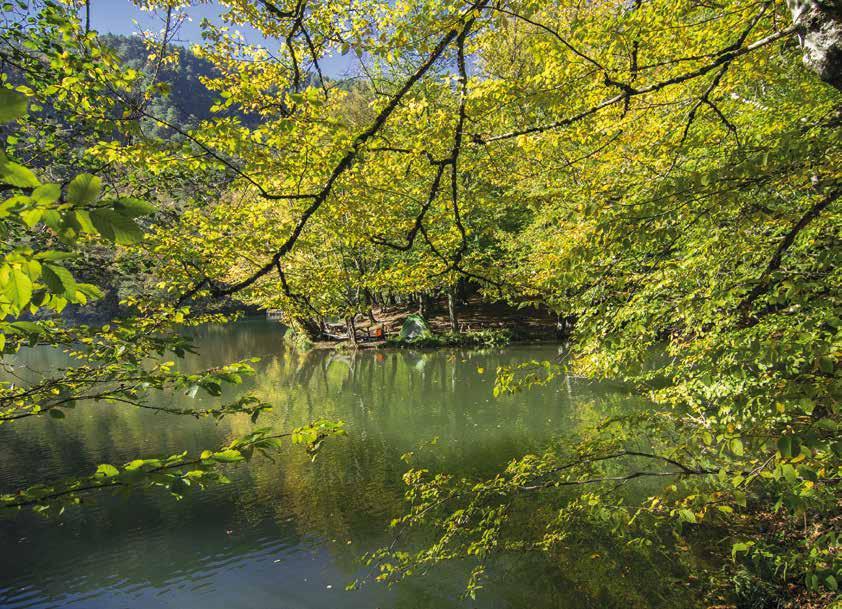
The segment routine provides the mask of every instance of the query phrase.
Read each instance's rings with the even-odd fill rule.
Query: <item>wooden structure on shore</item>
[[[284,317],[283,316],[283,310],[279,309],[266,309],[266,316],[268,320],[277,321],[283,321]]]

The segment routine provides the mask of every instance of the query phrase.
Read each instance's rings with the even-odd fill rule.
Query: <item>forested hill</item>
[[[195,55],[188,48],[178,48],[178,63],[174,66],[164,66],[158,76],[159,80],[169,85],[169,95],[156,97],[149,106],[149,113],[181,127],[194,127],[199,121],[211,117],[211,107],[218,98],[218,94],[207,89],[201,81],[201,77],[216,76],[216,71],[211,63]],[[151,78],[148,62],[149,51],[140,37],[108,34],[100,37],[102,42],[116,51],[126,67],[147,74],[147,78]],[[166,132],[158,125],[151,125],[152,134],[164,136]]]

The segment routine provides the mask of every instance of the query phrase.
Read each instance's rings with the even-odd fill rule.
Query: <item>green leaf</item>
[[[229,463],[238,462],[244,460],[244,458],[240,452],[231,448],[226,450],[213,453],[213,460],[223,463]]]
[[[20,188],[33,188],[38,187],[40,183],[31,170],[21,165],[8,160],[4,153],[0,152],[0,181],[6,184]]]
[[[797,473],[794,467],[791,464],[787,463],[781,466],[781,471],[784,477],[789,483],[794,484],[797,480]]]
[[[730,441],[730,447],[732,452],[737,456],[744,456],[744,449],[742,441],[737,438],[735,438]]]
[[[42,219],[41,219],[44,224],[54,230],[54,231],[59,232],[62,228],[62,219],[60,213],[52,209],[48,209],[44,211]]]
[[[26,306],[30,302],[32,294],[32,282],[26,274],[18,268],[14,268],[11,272],[3,292],[7,300],[10,302],[19,310]]]
[[[92,221],[90,213],[85,210],[76,210],[73,215],[73,217],[78,224],[81,231],[90,234],[96,234],[97,230]]]
[[[828,374],[832,374],[834,369],[834,362],[832,358],[828,357],[819,357],[818,360],[818,364],[821,371]]]
[[[818,481],[818,475],[814,470],[809,467],[805,466],[800,466],[797,470],[798,475],[805,480],[808,480],[814,482]]]
[[[139,199],[128,197],[123,197],[112,202],[112,206],[114,210],[123,215],[131,218],[148,215],[155,211],[155,207],[149,203]]]
[[[696,516],[692,510],[686,509],[680,509],[678,512],[681,519],[682,520],[693,524],[697,523]]]
[[[67,191],[67,198],[72,202],[83,205],[88,205],[95,202],[101,190],[101,180],[99,177],[83,173],[75,177],[68,186]]]
[[[0,88],[0,123],[9,122],[25,114],[27,109],[27,97],[19,92],[6,88]]]
[[[49,261],[59,261],[74,257],[74,253],[51,250],[46,250],[35,254],[35,258],[40,260]]]
[[[31,228],[35,226],[41,219],[45,210],[36,208],[35,209],[31,209],[20,212],[20,216],[23,221],[27,226]]]
[[[42,266],[40,262],[34,259],[26,260],[26,265],[24,269],[31,281],[34,282],[40,278],[42,271]]]
[[[97,286],[92,284],[86,283],[77,283],[76,287],[78,291],[82,293],[90,299],[94,300],[102,298],[104,295],[103,291]]]
[[[37,335],[42,333],[43,329],[36,323],[28,321],[16,321],[9,324],[10,328],[16,331],[15,333],[22,334]]]
[[[61,266],[49,264],[45,264],[43,268],[43,280],[53,294],[62,294],[71,299],[76,293],[77,288],[75,280],[70,272],[65,268]]]
[[[220,396],[222,393],[222,387],[219,382],[207,380],[202,382],[202,386],[210,395],[215,396]]]
[[[105,477],[113,477],[119,475],[119,470],[115,466],[108,464],[102,464],[97,467],[95,475]]]
[[[91,220],[94,226],[102,236],[120,245],[129,245],[140,241],[143,237],[143,232],[132,219],[108,209],[98,209],[90,213]]]
[[[53,203],[59,199],[61,193],[59,185],[51,183],[49,184],[44,184],[36,188],[31,194],[31,198],[41,205],[48,205]]]
[[[815,408],[815,402],[807,397],[799,399],[799,406],[803,412],[809,415],[811,414]]]
[[[754,542],[739,542],[732,545],[732,559],[735,559],[737,554],[740,553],[748,552],[749,548],[754,545]]]

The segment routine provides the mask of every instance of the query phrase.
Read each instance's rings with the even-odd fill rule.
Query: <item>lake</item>
[[[511,346],[503,349],[420,351],[402,350],[362,351],[354,355],[320,351],[299,354],[284,345],[279,324],[254,319],[225,327],[202,328],[196,332],[200,355],[188,355],[182,366],[196,370],[255,355],[263,356],[256,375],[237,390],[252,391],[275,406],[257,422],[281,431],[321,418],[345,420],[348,437],[329,439],[314,463],[300,446],[285,448],[273,461],[263,458],[230,468],[231,483],[188,494],[180,501],[154,490],[125,497],[96,497],[52,520],[28,512],[0,514],[0,607],[7,609],[74,607],[89,609],[156,609],[477,608],[672,608],[694,606],[692,598],[671,578],[669,566],[629,565],[583,546],[553,558],[529,555],[508,557],[491,569],[491,580],[474,602],[461,597],[469,565],[452,565],[425,576],[411,578],[389,589],[375,582],[349,592],[345,585],[367,572],[359,556],[392,541],[388,523],[405,509],[402,453],[416,451],[414,465],[475,478],[490,475],[513,458],[544,448],[553,438],[609,414],[642,407],[641,400],[615,385],[565,379],[513,396],[495,399],[492,395],[496,367],[529,360],[558,358],[558,345]],[[232,417],[216,422],[103,404],[81,404],[63,420],[31,419],[0,427],[0,490],[7,491],[39,481],[90,473],[100,464],[216,447],[253,428],[247,417]],[[17,362],[43,372],[67,363],[61,353],[31,349],[18,355]],[[213,401],[177,395],[161,399],[174,406],[213,405]]]

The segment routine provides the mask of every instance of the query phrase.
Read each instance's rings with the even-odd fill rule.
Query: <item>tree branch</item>
[[[659,91],[668,87],[694,79],[706,74],[719,67],[732,61],[737,58],[792,34],[795,30],[792,26],[765,37],[749,45],[736,49],[724,49],[713,62],[699,68],[660,82],[649,85],[638,89],[630,88],[572,116],[550,123],[513,131],[489,137],[484,137],[478,134],[473,135],[473,140],[477,143],[488,143],[510,139],[525,135],[540,133],[568,126],[629,98]]]
[[[743,316],[747,317],[751,306],[770,286],[769,280],[772,274],[780,268],[784,256],[788,250],[792,246],[800,232],[805,228],[842,194],[842,189],[837,185],[828,195],[810,208],[787,233],[776,249],[753,289],[738,306],[738,310],[742,312]]]
[[[214,288],[209,279],[205,277],[199,284],[210,285],[212,294],[218,297],[232,294],[247,288],[274,269],[277,263],[292,250],[308,221],[324,203],[331,193],[334,185],[341,175],[350,168],[365,144],[379,132],[406,95],[437,61],[448,46],[459,36],[460,28],[454,28],[447,32],[439,41],[424,61],[390,99],[368,128],[356,136],[347,152],[333,169],[321,190],[317,193],[310,196],[314,201],[305,209],[290,235],[274,255],[270,261],[244,280],[223,289]],[[466,15],[479,8],[483,8],[490,0],[478,0],[466,11]],[[200,290],[193,287],[188,294],[195,294]],[[179,302],[185,301],[183,296]]]

